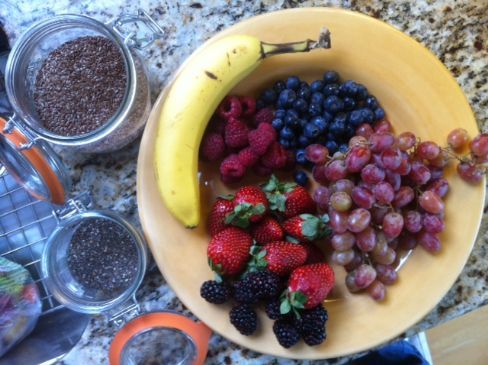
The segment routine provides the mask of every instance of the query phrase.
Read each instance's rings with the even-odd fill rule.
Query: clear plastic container
[[[162,35],[162,31],[146,12],[140,11],[138,16],[122,16],[112,22],[105,24],[86,16],[69,14],[56,16],[35,24],[20,37],[10,52],[5,74],[5,83],[8,96],[15,114],[14,119],[25,125],[27,130],[37,138],[43,139],[51,143],[84,152],[95,152],[102,153],[117,150],[131,142],[141,134],[150,111],[150,94],[149,85],[145,69],[137,50],[141,48]],[[59,135],[45,128],[34,106],[34,96],[36,75],[48,54],[66,42],[84,36],[100,36],[111,40],[116,46],[122,56],[126,72],[126,87],[123,99],[115,114],[100,127],[86,134],[70,136]],[[152,31],[151,36],[142,40],[133,33],[124,33],[123,25],[130,22],[142,22]]]

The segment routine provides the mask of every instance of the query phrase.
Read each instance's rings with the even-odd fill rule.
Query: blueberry
[[[327,130],[328,126],[328,124],[323,117],[319,116],[315,116],[309,121],[313,124],[319,129],[319,133],[322,134]]]
[[[307,147],[311,142],[306,136],[302,135],[300,135],[297,142],[300,147]]]
[[[338,149],[338,145],[336,141],[331,139],[326,142],[325,143],[325,148],[326,146],[328,150],[330,155],[333,155]]]
[[[330,84],[335,83],[339,80],[339,75],[337,72],[333,71],[328,71],[324,73],[323,78],[323,79],[326,84]]]
[[[333,118],[333,115],[326,111],[324,111],[322,115],[323,119],[324,117],[325,122],[329,123],[332,122]]]
[[[280,144],[286,149],[290,149],[290,141],[286,139],[281,138],[279,141]]]
[[[274,84],[273,88],[277,95],[279,95],[281,92],[282,91],[286,89],[286,85],[283,81],[279,80]]]
[[[285,107],[291,107],[296,99],[296,94],[293,90],[289,89],[286,89],[282,91],[281,92],[278,99],[278,106]]]
[[[300,79],[296,76],[290,76],[286,81],[286,87],[289,89],[297,90],[300,86]]]
[[[336,115],[334,118],[335,123],[336,121],[344,124],[345,125],[347,124],[348,116],[346,113],[341,112],[337,114]]]
[[[317,138],[320,132],[317,126],[312,123],[307,123],[307,124],[304,129],[303,133],[306,137],[310,139],[314,139]]]
[[[365,106],[373,110],[377,108],[378,108],[379,105],[377,100],[374,96],[370,95],[370,96],[366,98],[365,102]]]
[[[308,108],[308,103],[302,98],[297,98],[293,104],[293,107],[297,112],[302,113],[306,112]]]
[[[339,85],[337,84],[328,84],[323,88],[322,92],[324,96],[337,95],[339,94]]]
[[[304,187],[307,186],[308,182],[308,178],[307,174],[303,171],[296,171],[294,175],[294,176],[296,183]]]
[[[311,97],[311,103],[322,104],[324,100],[324,95],[320,92],[314,92]]]
[[[374,119],[374,114],[372,110],[368,108],[365,108],[361,109],[361,112],[364,122],[368,123],[372,123]]]
[[[295,159],[297,164],[302,165],[306,165],[308,161],[305,156],[306,156],[305,150],[303,149],[297,149],[295,153]]]
[[[366,99],[368,95],[368,91],[366,87],[365,86],[361,84],[357,84],[357,88],[355,94],[355,96],[356,100],[360,101]]]
[[[293,139],[289,141],[289,145],[288,149],[295,149],[297,144],[296,140],[294,137]]]
[[[347,140],[348,140],[354,136],[355,134],[355,128],[349,124],[347,124],[345,130],[345,136]]]
[[[290,127],[286,126],[280,131],[280,135],[281,139],[290,140],[294,138],[295,136],[293,131]]]
[[[312,93],[309,86],[307,85],[305,86],[303,86],[299,89],[298,94],[299,97],[307,101],[311,96]]]
[[[326,135],[325,138],[327,140],[335,140],[335,138],[334,133],[333,135],[330,131],[330,127],[329,125],[329,130]]]
[[[284,118],[286,115],[286,110],[284,109],[277,109],[275,112],[275,118],[277,118],[284,119]]]
[[[296,110],[292,109],[288,109],[286,112],[286,116],[288,116],[296,119],[299,118],[299,114]]]
[[[303,118],[299,119],[299,124],[301,129],[303,130],[308,122],[307,119]]]
[[[333,136],[334,135],[337,138],[341,137],[344,135],[346,127],[345,123],[341,120],[334,120],[331,125],[330,124],[329,130]]]
[[[294,116],[290,115],[287,115],[284,120],[284,124],[288,127],[294,129],[298,128],[300,125],[298,120],[299,119]]]
[[[274,129],[278,131],[279,131],[283,128],[284,124],[283,120],[279,118],[274,118],[276,119],[273,119],[272,123],[271,123]]]
[[[258,110],[263,109],[266,105],[266,104],[262,99],[258,99],[256,102],[256,109]]]
[[[346,143],[342,144],[341,144],[338,149],[339,151],[339,152],[343,153],[347,153],[349,148],[348,145],[349,144],[344,144]]]
[[[363,123],[364,120],[362,114],[362,110],[358,109],[360,110],[353,110],[349,115],[349,121],[350,125],[356,128]]]
[[[324,87],[324,82],[321,80],[315,80],[310,84],[310,88],[312,92],[321,92]]]
[[[267,89],[262,93],[261,98],[265,104],[269,105],[274,103],[275,102],[277,98],[277,94],[275,90],[271,89]]]
[[[313,103],[309,105],[308,112],[310,115],[311,116],[318,116],[322,114],[322,108],[321,104],[320,104]]]
[[[385,113],[384,109],[379,107],[379,108],[374,109],[374,119],[377,121],[383,119],[385,117]]]
[[[343,96],[347,96],[354,97],[356,94],[358,85],[353,81],[352,80],[348,80],[340,86],[339,91],[339,95]]]
[[[354,99],[350,97],[344,97],[343,99],[344,105],[344,109],[348,111],[352,110],[356,107],[356,103]]]
[[[332,95],[326,98],[323,104],[325,110],[333,114],[334,114],[342,110],[343,110],[344,104],[342,100],[338,96]]]

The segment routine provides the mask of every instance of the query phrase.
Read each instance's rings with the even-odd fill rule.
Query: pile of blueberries
[[[271,107],[275,109],[275,115],[272,124],[278,133],[280,144],[287,149],[295,151],[297,164],[307,165],[304,149],[311,144],[320,143],[327,147],[331,155],[337,151],[345,152],[348,148],[348,140],[355,135],[355,130],[363,123],[372,124],[385,118],[385,113],[374,96],[369,94],[367,88],[363,85],[351,80],[341,83],[338,72],[328,71],[323,74],[323,79],[314,81],[310,84],[301,80],[296,76],[291,76],[285,81],[277,81],[272,88],[266,89],[261,95],[257,103],[258,108]]]

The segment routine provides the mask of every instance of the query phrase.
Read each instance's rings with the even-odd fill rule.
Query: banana
[[[210,44],[189,60],[174,81],[164,102],[159,119],[155,150],[155,170],[158,188],[166,207],[174,217],[188,228],[196,227],[200,220],[200,194],[197,174],[199,146],[208,122],[221,101],[236,84],[257,68],[265,57],[279,53],[306,52],[316,48],[330,48],[330,33],[324,28],[317,42],[309,40],[301,42],[282,44],[269,44],[261,42],[258,38],[244,35],[233,35],[222,38]]]

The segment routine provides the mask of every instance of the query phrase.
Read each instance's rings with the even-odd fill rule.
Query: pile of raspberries
[[[251,169],[257,176],[270,176],[275,170],[288,169],[293,170],[295,162],[293,153],[284,149],[277,140],[277,134],[271,123],[274,116],[273,109],[265,108],[256,111],[256,101],[253,97],[241,96],[228,96],[222,102],[213,116],[200,147],[200,156],[209,161],[217,161],[223,159],[220,165],[221,180],[225,183],[234,183],[240,181],[244,176],[247,170]]]

